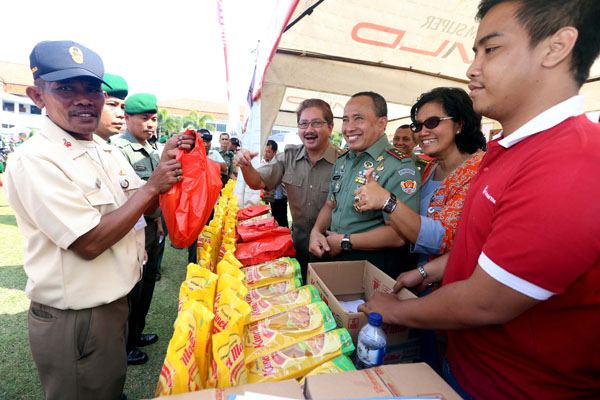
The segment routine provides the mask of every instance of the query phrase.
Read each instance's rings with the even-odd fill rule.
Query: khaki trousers
[[[125,381],[127,365],[125,348],[127,333],[127,320],[129,308],[127,298],[124,297],[109,304],[83,310],[61,310],[31,301],[28,317],[29,342],[32,354],[45,395],[47,400],[62,399],[120,399]]]

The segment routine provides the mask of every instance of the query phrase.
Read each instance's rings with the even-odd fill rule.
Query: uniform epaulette
[[[347,150],[343,152],[337,157],[338,159],[344,156],[348,153],[349,153],[350,150]]]
[[[423,165],[423,166],[427,166],[430,162],[430,161],[424,159],[418,156],[415,158],[417,159],[417,163]]]
[[[391,155],[400,160],[402,160],[406,158],[407,158],[411,157],[401,152],[397,149],[396,148],[392,148],[388,150],[387,149],[387,153]]]

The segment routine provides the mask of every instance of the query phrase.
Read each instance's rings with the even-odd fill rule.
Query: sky
[[[0,41],[0,61],[29,64],[29,55],[36,43],[45,40],[73,40],[97,52],[103,59],[106,72],[123,76],[128,82],[130,93],[144,92],[156,94],[159,101],[184,98],[220,102],[227,102],[227,96],[223,50],[217,18],[216,0],[162,0],[127,0],[99,2],[87,2],[68,0],[31,0],[27,1],[11,0],[2,3],[2,29]]]

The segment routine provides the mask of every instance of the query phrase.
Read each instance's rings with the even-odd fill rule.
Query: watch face
[[[352,250],[352,246],[349,240],[342,240],[341,245],[342,249],[346,251],[348,251]]]

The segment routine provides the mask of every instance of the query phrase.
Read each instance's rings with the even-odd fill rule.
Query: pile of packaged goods
[[[308,375],[347,371],[356,369],[348,357],[355,349],[347,329],[337,329],[331,312],[312,285],[302,286],[300,267],[295,258],[281,257],[245,267],[236,256],[236,229],[239,214],[252,220],[254,224],[270,218],[268,206],[257,206],[253,210],[245,209],[238,212],[237,199],[233,194],[233,184],[231,180],[223,190],[212,221],[203,229],[198,242],[198,264],[188,264],[186,279],[181,286],[179,296],[179,312],[156,389],[156,396],[160,396],[194,391],[206,388],[224,388],[244,384],[296,378],[301,379]]]

